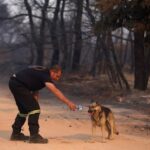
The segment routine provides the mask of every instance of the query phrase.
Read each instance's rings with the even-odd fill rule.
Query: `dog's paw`
[[[106,139],[102,139],[101,143],[106,143]]]
[[[95,143],[97,141],[94,139],[90,139],[85,141],[87,143]]]
[[[115,139],[111,136],[106,139],[112,140]]]

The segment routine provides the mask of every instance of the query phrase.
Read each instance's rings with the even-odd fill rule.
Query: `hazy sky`
[[[18,10],[16,5],[19,3],[19,0],[5,0],[5,3],[9,4],[8,5],[9,10],[11,14],[15,14],[18,13]]]
[[[9,8],[11,14],[16,14],[20,13],[20,11],[21,9],[22,12],[21,13],[23,13],[25,9],[24,6],[22,7],[23,0],[4,0],[6,4],[7,3],[8,4],[8,8]],[[49,4],[52,5],[56,4],[55,3],[55,0],[49,0]],[[42,1],[41,2],[45,0],[38,0],[39,2]],[[20,10],[18,8],[21,8]],[[30,2],[31,0],[28,1]]]

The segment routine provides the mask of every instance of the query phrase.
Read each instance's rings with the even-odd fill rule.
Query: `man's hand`
[[[75,111],[76,107],[77,106],[73,103],[69,101],[67,104],[70,109],[70,110]]]

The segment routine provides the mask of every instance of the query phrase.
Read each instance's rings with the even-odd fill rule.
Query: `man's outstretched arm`
[[[47,82],[45,84],[47,88],[59,98],[59,100],[60,100],[68,105],[71,110],[75,110],[76,109],[76,105],[67,98],[66,98],[62,92],[57,88],[56,87],[53,83]]]

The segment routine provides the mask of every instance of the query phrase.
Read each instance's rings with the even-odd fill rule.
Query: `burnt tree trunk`
[[[99,60],[100,50],[101,47],[100,44],[101,46],[100,41],[100,33],[97,33],[96,45],[94,50],[93,59],[93,63],[91,68],[90,73],[92,76],[96,76],[96,70],[97,64]],[[85,10],[86,10],[89,17],[89,19],[93,28],[95,27],[95,22],[96,24],[95,18],[92,13],[92,11],[90,7],[89,0],[86,0],[86,5]]]
[[[83,0],[76,0],[76,5],[77,11],[76,15],[74,28],[75,36],[74,50],[73,61],[72,68],[75,72],[76,71],[79,69],[80,59],[81,52],[82,46],[82,40],[81,25],[82,21],[83,5]]]
[[[64,12],[66,0],[62,0],[62,5],[60,13],[60,23],[61,37],[61,47],[63,55],[62,61],[61,65],[63,69],[66,69],[67,65],[68,57],[68,52],[67,37],[65,25],[64,18]]]
[[[45,30],[47,15],[47,9],[49,4],[49,0],[45,0],[45,2],[42,8],[41,9],[41,15],[42,19],[40,25],[39,37],[38,48],[37,47],[38,51],[37,64],[42,65],[43,65],[44,53],[45,38]]]
[[[26,9],[28,13],[29,21],[30,25],[31,35],[33,42],[35,45],[37,53],[37,57],[35,63],[38,65],[43,65],[44,53],[45,36],[45,25],[47,12],[47,8],[49,3],[49,0],[45,0],[45,2],[41,9],[41,15],[42,13],[40,25],[39,34],[37,34],[37,30],[35,29],[34,20],[33,22],[32,8],[29,3],[28,0],[24,0],[24,2]]]
[[[93,62],[91,69],[90,74],[92,74],[92,76],[96,76],[96,71],[97,63],[99,62],[100,56],[101,42],[100,34],[97,35],[97,36],[95,50],[94,48]]]
[[[52,66],[59,63],[59,53],[60,55],[59,46],[59,41],[57,35],[57,28],[58,16],[60,9],[61,0],[57,0],[56,5],[55,11],[54,12],[54,16],[52,22],[49,21],[50,30],[51,38],[53,49],[52,61],[51,64]]]
[[[135,78],[134,83],[134,88],[140,90],[145,90],[147,89],[146,76],[146,67],[145,62],[144,45],[144,31],[140,26],[140,25],[136,27],[134,33],[134,53],[135,65],[134,74]]]
[[[111,52],[109,48],[107,42],[106,44],[107,39],[106,41],[106,36],[107,36],[105,32],[102,34],[101,41],[101,43],[105,58],[106,62],[105,60],[106,64],[106,68],[105,68],[107,72],[109,79],[111,83],[111,86],[112,84],[114,88],[115,87],[114,83],[115,85],[117,81],[116,71],[114,67],[114,65],[111,58]]]
[[[147,29],[146,33],[147,32],[146,38],[145,36],[144,43],[145,43],[144,46],[145,44],[146,58],[146,72],[147,70],[146,77],[146,86],[147,86],[149,78],[150,72],[150,30]]]
[[[118,59],[116,55],[113,43],[111,33],[109,30],[108,35],[108,44],[110,49],[112,53],[112,55],[114,62],[117,74],[117,76],[120,87],[122,87],[122,83],[125,84],[126,89],[129,90],[130,88],[130,87],[127,80],[126,79],[123,73],[121,66],[118,61]]]

